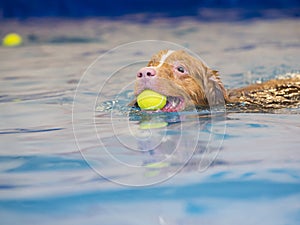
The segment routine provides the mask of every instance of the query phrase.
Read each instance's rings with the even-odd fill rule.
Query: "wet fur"
[[[161,62],[161,60],[168,52],[168,50],[162,50],[153,56],[148,63],[147,67],[155,68],[157,74],[155,79],[148,85],[152,87],[151,89],[167,96],[180,96],[184,98],[185,104],[184,110],[190,107],[205,107],[222,104],[246,104],[263,108],[299,107],[300,103],[300,75],[293,78],[271,80],[261,84],[254,84],[241,88],[229,90],[225,89],[223,84],[217,71],[211,69],[200,60],[195,58],[181,50],[175,51]],[[135,94],[136,96],[145,88],[138,79],[135,85]],[[177,66],[183,66],[187,72],[183,74],[176,71]],[[135,104],[137,100],[134,100],[131,105]]]

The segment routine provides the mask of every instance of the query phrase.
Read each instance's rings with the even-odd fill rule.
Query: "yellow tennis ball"
[[[137,102],[140,108],[144,110],[153,110],[162,109],[166,104],[167,100],[166,96],[164,96],[158,93],[151,90],[145,90],[140,94],[139,94],[137,98]]]
[[[22,38],[19,34],[15,33],[11,33],[7,34],[3,39],[2,42],[3,46],[12,47],[17,46],[21,44],[22,44]]]

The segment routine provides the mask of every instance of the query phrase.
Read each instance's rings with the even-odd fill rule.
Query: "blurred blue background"
[[[259,17],[264,17],[267,10],[269,16],[278,16],[299,17],[300,13],[300,0],[187,0],[183,1],[165,0],[164,1],[158,0],[147,1],[137,0],[56,0],[2,0],[0,3],[0,16],[3,18],[17,18],[21,19],[31,17],[73,17],[73,18],[101,16],[114,17],[130,14],[148,13],[150,17],[152,16],[167,16],[171,17],[182,16],[196,16],[200,18],[207,17],[200,11],[204,9],[229,10],[239,11],[239,15],[234,15],[236,19]],[[218,15],[214,15],[213,18],[219,18]]]

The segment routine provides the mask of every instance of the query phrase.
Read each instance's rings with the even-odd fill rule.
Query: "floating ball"
[[[10,33],[8,34],[3,38],[2,43],[3,46],[10,47],[18,46],[22,44],[22,38],[19,34],[15,33]]]
[[[158,93],[151,90],[144,90],[137,98],[137,102],[140,108],[144,110],[155,110],[162,109],[166,104],[167,100],[166,96],[164,96]]]

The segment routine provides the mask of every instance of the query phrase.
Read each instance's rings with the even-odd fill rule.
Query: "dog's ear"
[[[198,88],[191,88],[197,91],[198,105],[208,106],[212,106],[224,104],[227,100],[227,94],[222,82],[219,76],[218,71],[210,69],[201,59],[195,58],[190,55],[186,54],[185,60],[185,64],[188,68],[189,73],[191,77],[192,77],[196,80],[198,84]]]
[[[209,105],[213,106],[218,105],[224,105],[228,99],[226,90],[220,78],[218,71],[207,68],[206,71],[206,75],[204,81],[204,86],[203,84],[205,94]]]

